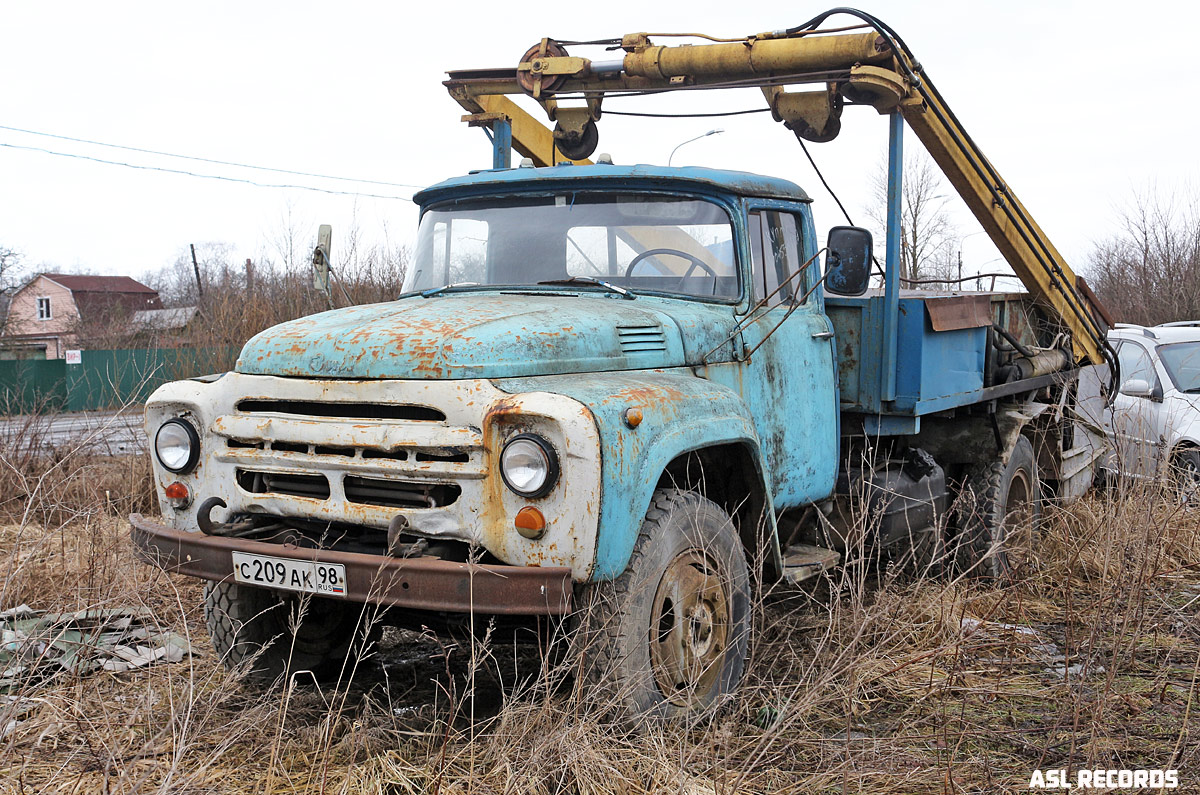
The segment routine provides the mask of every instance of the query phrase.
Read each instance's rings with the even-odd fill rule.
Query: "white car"
[[[1150,327],[1118,324],[1107,335],[1116,350],[1120,368],[1120,387],[1112,405],[1106,412],[1105,423],[1113,448],[1106,467],[1111,472],[1135,478],[1154,478],[1176,472],[1190,472],[1193,479],[1200,475],[1200,322],[1186,321]]]

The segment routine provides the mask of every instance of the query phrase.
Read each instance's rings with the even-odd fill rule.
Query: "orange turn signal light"
[[[177,481],[168,485],[165,489],[165,494],[167,498],[174,500],[186,500],[189,496],[188,488],[182,483]]]
[[[523,537],[533,540],[540,538],[544,534],[546,527],[546,521],[544,515],[536,508],[529,505],[519,510],[514,520],[514,526]]]
[[[643,417],[643,411],[639,408],[634,407],[632,408],[628,408],[624,413],[624,419],[627,425],[631,428],[636,428],[641,424]]]

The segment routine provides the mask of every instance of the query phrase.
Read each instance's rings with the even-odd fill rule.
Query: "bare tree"
[[[158,291],[165,307],[193,306],[200,303],[200,291],[197,282],[196,269],[193,265],[191,247],[184,244],[172,264],[146,276],[142,281]],[[201,242],[194,244],[198,265],[205,292],[210,288],[209,280],[218,278],[217,274],[233,271],[232,248],[227,242]]]
[[[900,276],[906,286],[936,288],[937,284],[920,284],[931,280],[951,280],[956,270],[954,256],[957,231],[945,209],[945,200],[952,195],[932,161],[922,149],[906,157],[902,181],[901,242]],[[872,181],[874,201],[868,209],[868,214],[880,230],[887,228],[887,167],[884,163]]]
[[[1094,290],[1117,320],[1148,325],[1179,320],[1200,320],[1200,198],[1195,194],[1160,196],[1149,190],[1136,196],[1121,213],[1114,234],[1096,244],[1087,270]]]
[[[5,246],[0,246],[0,291],[9,292],[16,288],[17,280],[17,273],[24,258],[22,253],[13,248]]]
[[[20,285],[20,268],[24,258],[22,253],[10,247],[0,245],[0,333],[2,333],[7,323],[7,317],[9,305],[12,294]]]

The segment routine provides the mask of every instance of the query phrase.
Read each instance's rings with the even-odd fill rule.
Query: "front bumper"
[[[212,580],[233,580],[232,551],[300,560],[344,564],[346,572],[346,600],[429,611],[507,615],[563,615],[570,612],[572,588],[570,568],[472,564],[429,558],[402,559],[368,554],[309,549],[296,546],[214,536],[179,530],[136,513],[129,517],[132,538],[138,557],[167,571]]]

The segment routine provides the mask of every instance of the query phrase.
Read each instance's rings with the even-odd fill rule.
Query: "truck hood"
[[[521,295],[470,292],[428,297],[413,296],[389,303],[351,307],[297,319],[266,330],[245,343],[236,368],[241,373],[352,379],[448,379],[493,378],[681,366],[687,361],[679,325],[657,300],[640,298],[634,302],[591,292],[578,295]],[[724,324],[711,322],[718,307],[692,306],[682,308],[690,327],[701,325],[716,334]],[[709,315],[709,323],[700,322],[696,314]],[[727,306],[722,315],[733,317]]]

